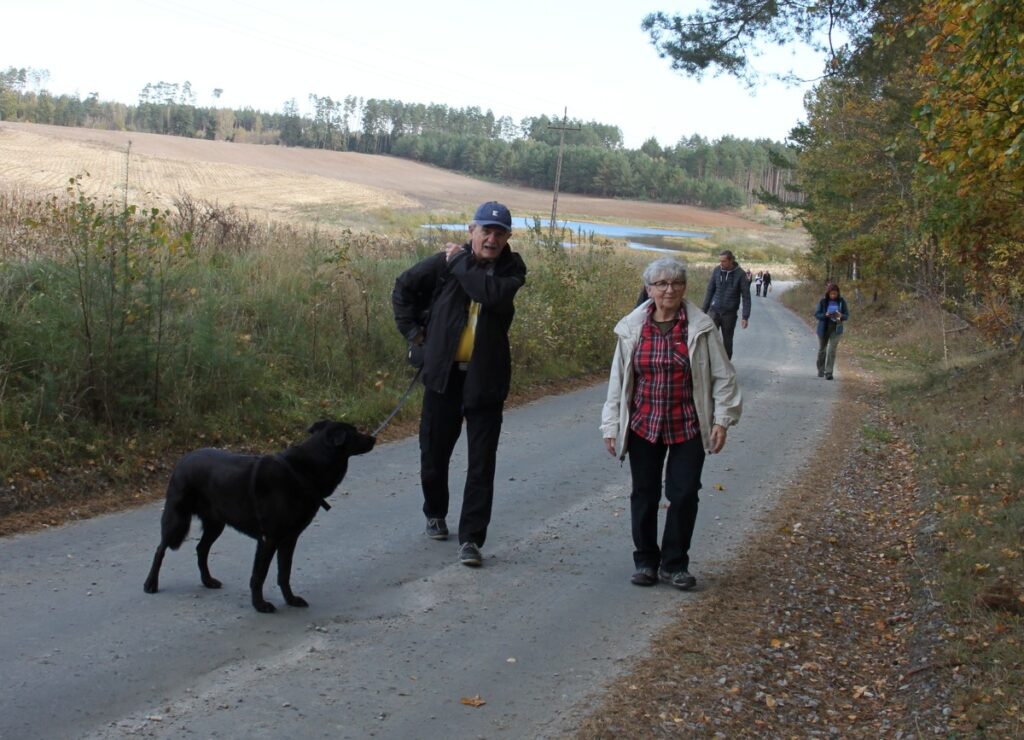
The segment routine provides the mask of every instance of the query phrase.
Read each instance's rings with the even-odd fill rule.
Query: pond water
[[[635,249],[674,252],[682,247],[678,240],[711,237],[709,233],[689,231],[566,220],[556,222],[558,226],[572,232],[574,236],[572,240],[565,242],[565,246],[570,246],[592,235],[625,241],[628,247]],[[547,229],[551,219],[541,219],[513,217],[513,229],[532,229],[538,222],[542,229]],[[428,224],[421,227],[455,231],[465,231],[466,224]]]

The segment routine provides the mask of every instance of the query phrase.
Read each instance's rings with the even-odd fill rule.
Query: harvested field
[[[167,207],[181,194],[282,220],[307,222],[314,218],[338,225],[359,227],[374,223],[374,211],[467,212],[484,200],[495,199],[507,203],[516,215],[547,217],[551,209],[551,192],[494,184],[407,160],[385,156],[190,139],[152,134],[0,122],[0,188],[37,192],[61,192],[76,174],[90,173],[84,185],[87,193],[120,199],[124,197],[125,169],[128,162],[128,202]],[[724,228],[761,232],[769,228],[735,214],[688,206],[590,197],[559,193],[559,216],[675,227]]]

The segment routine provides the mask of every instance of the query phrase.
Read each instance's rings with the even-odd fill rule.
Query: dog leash
[[[407,399],[416,383],[422,372],[422,366],[417,368],[416,372],[405,391],[402,395],[393,411],[387,417],[374,431],[370,436],[377,437],[391,421],[398,412]]]

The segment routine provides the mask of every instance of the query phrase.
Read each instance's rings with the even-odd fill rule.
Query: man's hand
[[[606,449],[610,455],[614,457],[616,453],[615,446],[615,437],[605,437],[604,441]]]
[[[715,424],[712,428],[710,435],[710,449],[707,451],[711,454],[715,454],[721,451],[726,442],[727,429],[721,425]]]
[[[741,327],[742,329],[746,329],[748,325],[748,320],[746,319],[741,319]]]

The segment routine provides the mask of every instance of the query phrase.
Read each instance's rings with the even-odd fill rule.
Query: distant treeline
[[[309,94],[310,113],[301,112],[294,98],[284,104],[282,112],[197,106],[191,85],[161,82],[144,86],[137,105],[101,101],[95,92],[84,97],[51,94],[44,89],[47,71],[11,68],[0,74],[0,120],[157,133],[197,138],[393,155],[479,176],[545,189],[553,187],[557,164],[561,120],[542,115],[515,121],[475,107],[455,108],[349,96],[340,100]],[[795,154],[778,142],[725,137],[713,142],[697,135],[663,147],[652,137],[636,150],[625,149],[621,130],[613,125],[569,119],[565,135],[560,190],[565,192],[699,205],[712,208],[734,207],[749,203],[760,189],[788,203],[801,197],[790,186]]]

